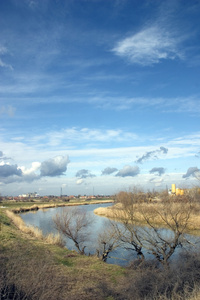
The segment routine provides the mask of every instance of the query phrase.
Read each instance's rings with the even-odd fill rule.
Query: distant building
[[[36,192],[32,193],[30,193],[19,195],[20,198],[38,198],[39,196],[40,195]]]

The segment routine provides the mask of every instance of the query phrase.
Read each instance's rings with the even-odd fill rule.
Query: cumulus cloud
[[[160,176],[165,173],[165,169],[162,167],[156,167],[152,168],[149,172],[151,174],[155,174],[156,173]]]
[[[75,176],[84,179],[82,178],[95,177],[95,175],[90,173],[90,171],[85,169],[81,169],[83,170],[79,170],[76,174]]]
[[[29,168],[29,169],[22,166],[21,169],[21,170],[24,172],[22,173],[27,175],[35,172],[40,169],[41,163],[39,162],[34,162],[31,164],[31,168]]]
[[[113,167],[114,168],[108,167],[106,168],[102,171],[102,175],[109,175],[117,171],[118,171],[118,169]]]
[[[116,55],[129,59],[132,63],[141,65],[146,66],[155,64],[159,62],[164,59],[170,59],[172,60],[176,58],[182,58],[182,54],[178,48],[179,39],[174,37],[170,32],[161,27],[153,26],[140,31],[137,33],[118,42],[112,50]]]
[[[139,166],[133,166],[128,165],[124,166],[120,171],[119,169],[119,172],[114,176],[125,177],[129,176],[134,177],[138,175],[140,171],[138,167]]]
[[[68,157],[67,155],[65,156],[57,156],[53,158],[47,160],[41,163],[40,172],[42,177],[43,176],[47,176],[51,177],[63,175],[64,173],[65,171],[66,173],[68,163],[70,162]]]
[[[22,170],[19,168],[18,167],[15,163],[15,165],[3,164],[5,165],[0,165],[0,179],[1,177],[3,178],[15,175],[20,176],[22,176]]]
[[[190,176],[195,177],[200,177],[200,169],[199,169],[196,167],[192,167],[188,168],[187,172],[181,177],[185,178],[189,178]]]
[[[33,171],[36,170],[35,163],[32,164],[32,168],[28,169],[25,169],[25,167],[18,167],[17,164],[13,165],[8,164],[4,164],[3,161],[0,166],[0,182],[6,184],[7,184],[15,182],[31,182],[35,180],[40,178],[40,175],[37,174]]]
[[[31,182],[35,180],[37,180],[44,176],[52,176],[50,177],[62,175],[67,170],[67,166],[69,162],[69,160],[68,156],[58,156],[54,158],[45,161],[41,163],[39,162],[34,162],[32,163],[30,168],[27,168],[23,166],[20,166],[20,167],[16,164],[11,165],[8,163],[4,163],[3,159],[5,159],[5,158],[2,151],[0,151],[0,160],[1,158],[0,167],[0,182],[6,184],[16,182]]]
[[[168,149],[164,147],[161,147],[157,150],[147,152],[136,160],[135,162],[138,163],[142,163],[147,160],[150,159],[158,159],[157,155],[162,154],[167,154],[168,150]]]

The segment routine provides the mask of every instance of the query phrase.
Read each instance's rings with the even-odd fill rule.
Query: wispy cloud
[[[1,60],[3,59],[0,59],[0,67],[10,68],[8,69],[13,70],[13,68],[10,64],[6,64],[6,63]]]
[[[195,146],[199,146],[200,148],[200,132],[196,132],[195,134],[192,134],[179,137],[174,139],[170,142],[172,146],[173,145],[182,145],[193,146],[191,145]]]
[[[13,67],[11,65],[6,63],[2,60],[1,56],[6,55],[4,54],[8,53],[8,51],[6,47],[2,46],[0,46],[0,67],[6,68],[10,68],[8,69],[13,70]]]
[[[103,130],[99,129],[80,128],[74,127],[72,128],[68,128],[58,132],[52,132],[47,134],[46,137],[50,145],[54,146],[59,144],[64,141],[69,143],[73,142],[74,143],[79,142],[77,143],[84,142],[90,143],[113,142],[118,142],[127,141],[131,139],[135,140],[139,137],[135,134],[130,132],[126,132],[119,129],[107,129]],[[44,135],[43,137],[40,138],[44,138]]]
[[[108,96],[102,94],[102,96],[92,97],[88,97],[87,102],[97,106],[104,109],[110,109],[118,111],[123,111],[131,109],[138,110],[144,109],[143,110],[147,111],[153,108],[158,111],[165,113],[184,113],[182,112],[196,113],[194,114],[200,113],[200,103],[198,95],[191,95],[188,97],[173,97],[169,98],[165,97],[132,97]]]
[[[164,147],[160,147],[160,149],[147,152],[136,160],[135,162],[138,163],[142,163],[147,160],[150,159],[158,159],[158,156],[156,155],[163,154],[167,154],[168,150],[168,149]]]
[[[16,109],[16,108],[11,105],[6,105],[8,106],[1,106],[0,109],[0,116],[3,115],[8,115],[9,117],[13,117],[15,113]]]
[[[172,60],[176,58],[183,59],[183,54],[179,48],[179,39],[173,36],[173,34],[167,30],[161,27],[157,26],[152,26],[152,27],[144,29],[137,33],[118,42],[116,46],[112,50],[116,55],[127,58],[133,63],[141,65],[146,66],[152,65],[158,63],[164,59],[168,59]]]
[[[155,178],[151,178],[149,181],[149,182],[154,184],[154,185],[158,187],[161,186],[164,180],[163,178],[153,177]]]

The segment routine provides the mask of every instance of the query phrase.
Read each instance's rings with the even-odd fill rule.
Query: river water
[[[75,208],[71,206],[67,207],[61,207],[45,209],[41,209],[37,211],[33,211],[25,213],[20,214],[21,217],[27,225],[32,225],[42,230],[43,234],[53,233],[57,233],[57,230],[55,229],[55,225],[53,221],[53,217],[57,214],[61,213],[63,209],[69,210]],[[112,203],[105,203],[103,204],[92,204],[81,206],[80,207],[86,211],[89,217],[93,218],[93,222],[90,230],[88,234],[89,236],[89,240],[86,244],[86,253],[94,254],[96,252],[97,244],[97,238],[99,234],[109,226],[109,219],[101,216],[95,215],[93,211],[97,208],[102,207],[107,207],[113,205]],[[122,248],[117,248],[115,251],[111,252],[108,258],[107,263],[113,264],[117,264],[123,266],[128,265],[130,261],[137,257],[134,251],[129,251]],[[71,250],[76,250],[76,249],[72,241],[65,239],[66,247]],[[190,240],[196,242],[197,238],[190,236]],[[166,231],[166,235],[170,234],[170,230],[162,229]],[[152,258],[146,251],[145,256]],[[179,250],[175,252],[178,253]]]

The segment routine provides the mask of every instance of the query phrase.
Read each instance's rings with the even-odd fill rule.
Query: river
[[[27,225],[32,225],[42,230],[43,234],[53,233],[57,232],[53,221],[53,217],[58,214],[64,209],[72,209],[75,207],[68,206],[66,207],[61,207],[45,209],[41,209],[37,211],[33,211],[25,213],[20,214],[21,217]],[[93,211],[97,208],[102,207],[107,207],[113,205],[113,203],[105,203],[103,204],[92,204],[81,206],[94,221],[93,222],[90,230],[88,234],[90,239],[86,244],[86,253],[94,254],[96,252],[97,240],[98,234],[100,233],[108,227],[109,220],[105,217],[95,215]],[[137,257],[134,251],[129,251],[122,248],[117,248],[115,251],[111,252],[108,258],[107,263],[113,264],[117,264],[123,266],[127,265],[130,261]],[[72,241],[65,239],[66,247],[71,250],[76,250]],[[192,239],[193,241],[197,238],[190,236],[190,240]],[[151,257],[146,251],[145,256]],[[165,230],[167,235],[170,232]]]

